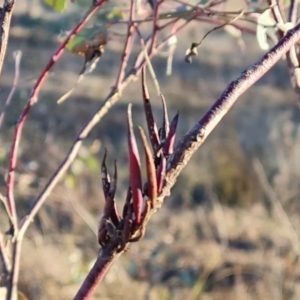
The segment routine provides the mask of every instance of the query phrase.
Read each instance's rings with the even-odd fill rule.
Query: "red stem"
[[[15,205],[14,194],[15,168],[16,168],[17,160],[18,150],[23,128],[27,117],[31,108],[37,101],[38,95],[41,87],[48,75],[50,70],[58,60],[62,54],[66,47],[68,43],[85,25],[91,16],[102,6],[108,1],[106,0],[99,0],[92,6],[82,19],[74,28],[69,34],[64,41],[59,47],[51,58],[38,79],[34,86],[29,99],[21,114],[21,115],[16,125],[11,149],[9,162],[7,184],[6,188],[8,208],[12,217],[15,229],[17,226],[17,217]]]
[[[114,261],[116,261],[120,254],[120,253],[116,254],[113,250],[109,250],[103,249],[102,250],[92,268],[82,284],[79,290],[76,295],[75,294],[74,300],[86,300],[90,299],[94,292],[97,286],[102,280]]]
[[[125,70],[128,63],[129,56],[133,45],[133,37],[132,35],[133,23],[132,21],[134,17],[134,2],[135,1],[131,0],[129,17],[128,24],[127,35],[121,60],[121,66],[119,70],[115,87],[115,88],[117,92],[125,76]]]

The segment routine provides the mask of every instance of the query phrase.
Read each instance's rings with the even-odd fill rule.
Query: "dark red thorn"
[[[142,72],[142,77],[141,75],[142,81],[142,89],[144,106],[144,110],[147,123],[148,131],[153,151],[154,152],[156,152],[158,147],[159,147],[160,142],[159,137],[157,126],[154,120],[149,94],[146,81],[146,71],[145,67],[143,67]]]
[[[130,185],[132,190],[133,208],[135,216],[135,222],[137,225],[141,223],[141,218],[143,202],[142,189],[142,183],[140,165],[140,159],[137,145],[136,140],[133,129],[132,116],[131,109],[132,105],[130,103],[128,106],[128,137],[129,159]]]
[[[132,205],[130,204],[129,203],[126,215],[124,219],[124,227],[121,234],[121,247],[120,251],[124,250],[126,247],[126,246],[128,243],[131,236],[132,226],[133,226],[131,216],[132,218]]]
[[[114,173],[113,178],[111,182],[109,195],[108,199],[109,197],[111,202],[111,206],[112,204],[110,216],[111,220],[116,227],[118,227],[120,220],[120,218],[118,214],[117,209],[116,203],[114,199],[117,186],[117,166],[116,161],[115,159],[114,166]]]
[[[128,187],[126,198],[125,203],[123,208],[123,212],[122,214],[123,218],[125,218],[127,213],[128,208],[130,204],[132,196],[132,192],[130,187]]]
[[[99,223],[98,230],[98,241],[101,246],[103,246],[105,244],[107,236],[105,235],[107,235],[107,231],[105,227],[106,220],[107,220],[103,214],[102,216]]]
[[[164,97],[162,93],[160,93],[161,101],[162,101],[163,111],[163,122],[162,127],[160,131],[160,137],[162,143],[166,138],[168,136],[169,130],[169,120],[167,108],[166,102]]]
[[[110,179],[109,175],[107,171],[106,162],[107,150],[105,147],[105,153],[102,162],[101,169],[102,185],[105,199],[107,199],[108,194],[110,189]]]
[[[178,123],[179,116],[179,112],[177,112],[177,113],[173,119],[172,120],[170,126],[170,130],[168,135],[163,146],[163,150],[164,156],[166,156],[167,157],[173,153],[175,140],[176,136],[176,131]]]

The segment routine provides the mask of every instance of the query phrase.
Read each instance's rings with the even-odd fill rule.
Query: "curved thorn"
[[[102,215],[102,216],[99,223],[98,230],[98,241],[101,246],[103,246],[105,244],[107,231],[106,230],[105,225],[106,219],[104,215]]]
[[[142,183],[140,165],[140,159],[137,145],[133,129],[132,116],[131,110],[132,106],[130,103],[128,106],[128,137],[129,159],[130,185],[132,190],[133,206],[135,217],[135,223],[138,224],[141,222],[141,216],[143,203],[142,188]]]
[[[157,195],[157,186],[156,171],[153,156],[151,152],[150,148],[148,144],[147,139],[143,130],[139,125],[139,129],[145,153],[146,161],[147,181],[148,179],[147,186],[147,194],[151,203],[152,209],[155,205],[155,203]]]
[[[177,114],[175,116],[172,120],[170,126],[170,130],[165,142],[163,146],[163,151],[165,156],[167,157],[173,153],[175,140],[176,136],[176,132],[179,116],[179,112],[177,112]]]
[[[106,162],[107,150],[105,147],[105,151],[101,166],[101,169],[102,185],[105,198],[106,200],[110,189],[110,179],[109,175],[107,171]]]
[[[117,209],[116,203],[114,199],[117,186],[117,168],[116,159],[114,162],[114,173],[113,178],[111,182],[109,196],[110,199],[111,197],[112,204],[110,216],[111,220],[116,227],[118,227],[120,220],[120,218]]]
[[[160,133],[160,137],[161,141],[164,141],[168,135],[169,131],[169,120],[167,108],[166,102],[164,97],[162,93],[160,93],[161,101],[162,101],[163,111],[163,122],[162,127]]]
[[[146,81],[146,71],[145,66],[142,70],[142,77],[141,75],[142,83],[142,89],[144,106],[144,110],[147,123],[148,131],[153,151],[156,152],[158,147],[159,147],[160,142],[159,137],[157,126],[154,120],[149,94]]]
[[[124,206],[123,208],[123,212],[122,214],[123,218],[125,218],[127,214],[127,211],[131,201],[132,195],[131,187],[128,187],[127,193]]]
[[[132,218],[132,206],[131,203],[128,207],[126,215],[124,219],[124,227],[121,234],[121,251],[126,248],[126,246],[128,243],[131,235],[132,223],[131,216]]]

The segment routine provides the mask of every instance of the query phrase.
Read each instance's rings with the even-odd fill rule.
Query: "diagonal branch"
[[[208,111],[182,139],[178,144],[173,155],[168,159],[167,171],[164,186],[159,198],[160,206],[162,203],[164,198],[170,195],[170,190],[175,183],[177,178],[196,150],[201,146],[208,136],[227,113],[240,96],[262,77],[265,74],[280,60],[283,55],[287,53],[294,44],[300,40],[300,24],[299,24],[291,30],[267,53],[258,61],[253,65],[248,68],[235,80],[230,83],[225,90]]]
[[[6,112],[7,109],[10,104],[13,97],[17,88],[18,83],[20,75],[20,64],[22,55],[22,51],[18,50],[14,52],[15,66],[15,72],[13,84],[10,92],[5,102],[5,104],[2,111],[0,115],[0,130],[4,121]]]
[[[95,290],[98,285],[102,280],[111,266],[118,258],[122,252],[116,253],[114,248],[104,247],[99,254],[96,261],[93,266],[89,273],[85,279],[80,289],[75,296],[73,300],[85,300],[90,299]]]

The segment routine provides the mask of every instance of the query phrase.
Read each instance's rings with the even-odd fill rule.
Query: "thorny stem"
[[[268,53],[257,63],[248,69],[236,80],[232,82],[212,107],[206,114],[190,131],[181,141],[178,145],[174,153],[169,159],[166,177],[162,191],[159,198],[161,202],[156,208],[160,206],[165,196],[169,195],[171,187],[173,186],[178,176],[192,155],[204,141],[208,135],[220,121],[235,102],[240,95],[244,92],[269,70],[298,40],[300,36],[300,24],[292,30]],[[11,294],[16,296],[17,279],[19,268],[21,241],[30,223],[52,190],[64,174],[75,158],[83,140],[92,129],[117,101],[119,97],[119,92],[127,86],[141,71],[141,69],[145,63],[144,53],[141,51],[132,70],[121,80],[119,89],[111,91],[104,102],[83,127],[74,142],[67,155],[41,192],[37,197],[28,213],[20,223],[20,229],[18,236],[13,245],[14,260],[13,261],[11,281]],[[84,26],[91,15],[107,1],[100,0],[95,3],[82,20],[73,30],[48,63],[34,87],[29,100],[21,115],[15,130],[15,134],[12,146],[7,187],[8,207],[17,220],[14,205],[13,193],[14,171],[16,165],[17,153],[19,143],[23,127],[31,107],[36,102],[39,91],[50,70],[60,57],[70,39]],[[90,282],[90,287],[94,290],[97,283],[101,281],[104,275],[114,260],[114,248],[109,254],[101,253],[90,274],[86,282]],[[159,47],[155,48],[155,44],[151,35],[146,46],[150,57],[154,54]],[[192,19],[197,16],[193,16],[191,19],[186,21],[177,31],[183,28]],[[167,43],[168,37],[161,43],[160,47]],[[92,278],[96,279],[93,281],[88,281]]]
[[[181,140],[178,144],[173,154],[168,161],[166,176],[164,181],[162,190],[157,200],[155,209],[151,210],[151,214],[161,207],[162,204],[165,197],[169,195],[171,189],[175,183],[180,173],[190,159],[192,155],[202,144],[211,132],[217,125],[241,95],[248,89],[276,64],[280,59],[300,38],[300,24],[287,33],[285,37],[256,63],[247,69],[235,80],[230,83],[227,88],[208,111],[186,135]]]
[[[73,144],[61,164],[60,164],[43,189],[34,201],[32,206],[27,213],[20,223],[20,234],[24,234],[30,224],[40,208],[57,183],[69,167],[75,158],[80,147],[83,141],[94,127],[101,119],[119,99],[119,93],[133,80],[139,75],[145,63],[144,53],[145,52],[141,51],[137,58],[133,68],[125,77],[123,81],[120,85],[119,90],[112,89],[112,90],[98,109],[90,118],[82,128],[79,133],[75,139]],[[155,50],[162,48],[167,42],[170,36],[167,36],[160,44]],[[148,42],[148,47],[146,46],[148,49],[150,59],[155,53],[154,49],[151,49]],[[184,28],[187,23],[185,23],[177,29],[177,32]],[[150,41],[151,34],[148,39]]]
[[[119,99],[119,93],[140,73],[142,68],[145,63],[144,55],[143,51],[141,51],[132,70],[126,76],[120,86],[118,91],[113,89],[99,109],[95,113],[87,122],[83,127],[78,135],[70,149],[65,158],[51,177],[43,189],[34,201],[32,206],[29,210],[25,217],[21,220],[20,225],[19,236],[21,241],[27,229],[42,205],[49,195],[71,164],[75,158],[81,146],[82,142],[93,128],[110,109]],[[169,37],[165,38],[157,49],[163,47],[167,41]],[[148,48],[149,57],[152,57],[154,53],[154,49]],[[181,26],[178,31],[185,27]],[[17,247],[17,243],[13,245]],[[14,266],[12,271],[14,272]],[[17,268],[15,270],[19,269]]]

